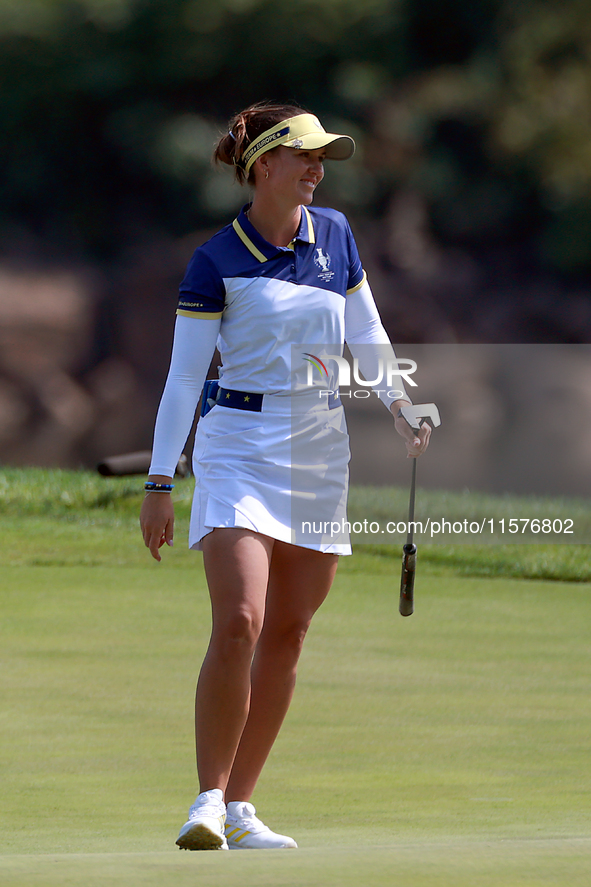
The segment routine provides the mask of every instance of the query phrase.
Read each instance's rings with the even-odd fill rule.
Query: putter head
[[[437,406],[433,403],[427,404],[418,404],[401,407],[399,411],[398,415],[403,417],[414,431],[418,431],[422,423],[425,419],[429,419],[433,426],[436,427],[442,424]]]

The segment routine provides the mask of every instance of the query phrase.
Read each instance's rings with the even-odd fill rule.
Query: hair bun
[[[236,148],[236,137],[230,132],[221,138],[217,146],[215,154],[215,160],[229,165],[233,165],[238,161],[235,154]]]
[[[261,133],[283,120],[301,113],[306,113],[304,109],[294,105],[284,105],[266,102],[261,102],[253,105],[235,115],[229,123],[228,131],[220,138],[214,153],[214,161],[234,166],[236,178],[241,185],[247,180],[252,183],[254,179],[246,175],[240,161],[246,149]]]

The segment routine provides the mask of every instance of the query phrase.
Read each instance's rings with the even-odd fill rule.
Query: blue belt
[[[258,412],[262,411],[263,394],[243,392],[235,390],[223,389],[219,386],[218,380],[210,380],[205,380],[202,397],[200,416],[205,416],[216,404],[236,409]]]
[[[246,392],[221,388],[217,380],[206,380],[203,390],[200,415],[204,416],[216,405],[242,410],[256,412],[261,412],[264,395],[259,393]],[[326,398],[329,410],[339,406],[341,402],[338,393],[331,393]]]
[[[236,390],[224,389],[218,386],[218,393],[215,401],[217,405],[248,411],[257,412],[261,412],[263,401],[263,394],[259,393],[249,393]]]

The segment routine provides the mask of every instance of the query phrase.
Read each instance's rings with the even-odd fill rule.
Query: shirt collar
[[[294,240],[298,240],[311,244],[315,243],[315,235],[312,217],[306,206],[301,206],[302,212],[300,224],[298,231]]]
[[[253,255],[262,263],[267,261],[274,257],[278,252],[282,252],[283,248],[271,244],[262,237],[248,219],[247,214],[250,204],[246,204],[241,210],[238,216],[233,223],[233,228],[240,239]],[[302,211],[300,225],[293,242],[300,241],[307,243],[315,243],[315,233],[311,215],[306,207],[302,206]]]

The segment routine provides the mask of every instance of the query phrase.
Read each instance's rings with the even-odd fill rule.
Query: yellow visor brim
[[[317,150],[325,147],[327,159],[344,160],[350,158],[355,150],[355,142],[350,136],[326,132],[316,117],[310,114],[303,114],[282,121],[263,133],[248,146],[241,159],[242,167],[248,172],[255,160],[265,152],[281,145],[294,149],[305,150]]]
[[[294,139],[282,143],[287,147],[303,150],[317,150],[322,148],[326,148],[326,158],[334,160],[345,160],[350,158],[353,154],[355,150],[355,142],[350,136],[327,133],[312,132],[301,135]]]

